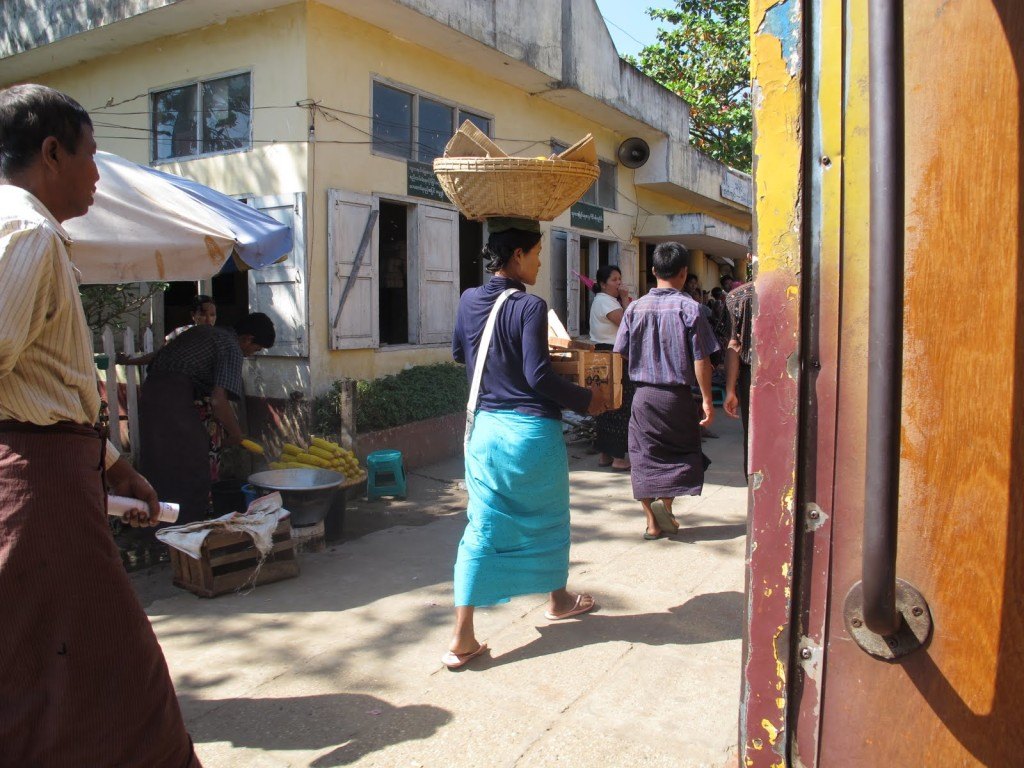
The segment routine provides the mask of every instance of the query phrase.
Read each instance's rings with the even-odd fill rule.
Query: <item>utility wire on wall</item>
[[[435,145],[412,140],[411,134],[421,127],[376,116],[330,106],[314,99],[304,99],[289,105],[267,105],[250,107],[243,115],[258,110],[277,110],[304,109],[310,114],[307,139],[259,139],[250,137],[247,144],[264,146],[305,144],[311,146],[311,166],[316,144],[344,146],[389,146],[401,149],[408,147],[429,156],[438,149]],[[171,134],[151,127],[138,127],[98,119],[93,121],[96,128],[131,132],[144,135],[125,135],[100,134],[95,137],[101,140],[136,141],[152,142],[156,136]],[[105,105],[89,111],[96,116],[109,118],[152,115],[152,110],[109,112],[105,111],[151,96],[150,92],[114,102],[112,97]],[[364,137],[357,139],[332,139],[322,138],[316,134],[316,116],[329,123],[338,123]],[[407,130],[411,133],[408,141],[391,141],[338,116],[340,115],[368,121],[370,125]],[[649,216],[658,215],[647,209],[619,189],[616,193],[635,207],[631,239],[636,238]],[[516,137],[494,137],[495,141],[519,144],[516,152],[524,152],[538,145],[551,146],[551,139],[536,139]],[[177,110],[174,115],[216,115],[240,110],[218,109]],[[638,196],[634,168],[632,178],[634,195]],[[401,153],[395,153],[399,157],[410,159]],[[641,212],[646,215],[641,223]],[[166,158],[171,161],[178,158]]]

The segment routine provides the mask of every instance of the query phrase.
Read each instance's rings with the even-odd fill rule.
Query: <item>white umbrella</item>
[[[85,283],[120,283],[150,281],[198,280],[232,269],[264,266],[277,260],[291,249],[290,231],[287,227],[243,204],[200,185],[141,166],[109,153],[96,152],[96,161],[100,175],[93,205],[86,215],[67,221],[65,227],[72,239],[71,258],[81,272]],[[267,229],[286,230],[286,249],[264,252],[247,242],[246,263],[232,258],[253,221]]]

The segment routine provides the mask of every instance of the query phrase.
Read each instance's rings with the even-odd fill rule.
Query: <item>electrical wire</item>
[[[424,128],[407,122],[399,122],[327,105],[312,99],[305,99],[290,105],[267,105],[250,107],[250,111],[272,109],[303,109],[310,112],[310,139],[248,139],[247,145],[316,145],[362,146],[383,145],[400,149],[415,148],[418,154],[440,156],[439,147],[434,144],[411,140],[412,130]],[[169,136],[168,132],[153,128],[132,126],[95,119],[94,126],[98,128],[133,132],[147,135],[120,135],[100,134],[95,137],[102,140],[139,141],[151,142],[155,136]],[[340,124],[367,138],[354,140],[319,138],[312,129],[317,114],[327,122]],[[409,130],[409,141],[391,141],[338,116],[340,115],[371,121],[371,126]],[[141,94],[116,102],[109,101],[106,105],[91,111],[102,117],[152,115],[152,110],[133,112],[105,112],[105,110],[151,96],[150,92]],[[616,193],[636,208],[633,218],[633,238],[642,229],[649,217],[657,215],[620,190]],[[521,144],[515,151],[522,152],[539,145],[554,148],[551,139],[536,139],[512,137],[494,137],[494,141]],[[188,115],[228,113],[236,110],[224,109],[204,110],[198,109],[176,111],[175,116]],[[635,196],[638,196],[634,169],[631,178]],[[605,18],[610,23],[635,40],[630,34]],[[407,153],[401,152],[396,156],[410,159]],[[641,222],[641,211],[644,215]]]
[[[614,27],[638,44],[644,47],[651,45],[651,43],[646,43],[638,39],[622,27],[609,19],[608,17],[602,15],[602,19],[608,24]]]
[[[250,107],[250,111],[270,109],[280,110],[301,108],[305,109],[314,108],[326,119],[331,122],[338,122],[366,136],[373,137],[372,133],[349,122],[336,117],[337,114],[360,118],[384,127],[403,128],[416,128],[423,129],[422,125],[412,126],[410,122],[390,120],[381,117],[325,105],[319,102],[307,99],[291,105],[267,105]],[[551,145],[550,139],[538,139],[515,137],[492,137],[496,141],[510,142],[524,145],[517,151],[521,151],[538,145]],[[237,110],[225,109],[197,109],[175,111],[175,116],[188,115],[229,113]],[[152,110],[129,112],[103,112],[103,107],[90,112],[112,117],[150,115]],[[102,126],[122,128],[128,130],[154,130],[130,127],[110,123]],[[421,148],[434,149],[432,145],[422,142],[412,142]],[[125,103],[150,94],[141,94],[113,105]]]

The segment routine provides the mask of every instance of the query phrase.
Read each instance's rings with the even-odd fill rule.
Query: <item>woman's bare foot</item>
[[[611,467],[616,470],[629,470],[631,467],[630,460],[623,458],[621,459],[617,458],[612,460]]]
[[[449,652],[461,656],[474,653],[481,645],[475,637],[474,622],[474,608],[470,606],[457,606],[455,610],[455,626],[449,646]]]

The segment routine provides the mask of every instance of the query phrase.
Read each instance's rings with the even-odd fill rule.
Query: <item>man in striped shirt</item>
[[[93,157],[96,147],[89,114],[69,96],[39,85],[19,85],[0,92],[0,623],[0,765],[153,766],[176,768],[199,765],[186,732],[160,646],[126,576],[106,522],[104,481],[117,493],[146,500],[150,513],[132,513],[130,523],[141,527],[156,519],[156,496],[151,486],[95,429],[99,409],[90,332],[80,303],[72,242],[60,223],[87,213],[99,177]]]
[[[643,539],[651,540],[663,537],[662,521],[672,534],[680,526],[671,509],[675,497],[701,494],[708,460],[701,450],[700,427],[709,427],[714,417],[711,387],[711,357],[720,347],[698,303],[684,290],[691,256],[682,243],[668,242],[657,245],[652,256],[652,269],[658,285],[625,309],[613,350],[626,357],[629,377],[636,385],[629,425],[629,455],[634,496],[641,504],[648,524]],[[698,385],[703,399],[699,410],[693,399],[690,387]],[[654,502],[659,501],[663,508],[655,512]]]

